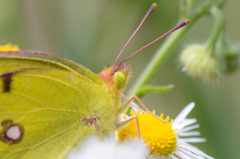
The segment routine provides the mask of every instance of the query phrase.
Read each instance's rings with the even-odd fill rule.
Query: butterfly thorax
[[[120,93],[123,92],[126,85],[129,77],[130,67],[129,65],[123,65],[125,66],[118,65],[117,66],[113,66],[105,67],[98,75],[105,81],[109,88],[109,93],[113,95],[113,98],[115,102],[115,113],[117,114],[117,111],[120,106],[121,102],[121,97]],[[115,116],[117,117],[117,115]]]

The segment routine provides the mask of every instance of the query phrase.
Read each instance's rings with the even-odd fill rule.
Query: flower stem
[[[215,22],[212,33],[207,41],[206,52],[212,53],[213,55],[211,56],[214,56],[215,45],[220,35],[221,30],[222,32],[223,22],[223,18],[221,13],[219,9],[215,6],[214,5],[211,9],[211,13],[213,17]]]

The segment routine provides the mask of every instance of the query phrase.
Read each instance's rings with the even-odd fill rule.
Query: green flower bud
[[[217,45],[217,50],[223,57],[225,61],[226,67],[225,69],[226,73],[231,73],[238,69],[239,64],[238,59],[239,61],[239,51],[237,47],[233,45],[228,42],[225,36],[225,29],[222,33],[222,35]]]
[[[221,76],[221,75],[223,71],[223,64],[221,59],[217,56],[215,54],[212,49],[206,49],[208,48],[204,45],[197,44],[193,44],[191,45],[190,45],[184,49],[180,56],[180,60],[183,66],[183,70],[187,72],[190,76],[200,78],[204,80],[212,80],[216,79]]]
[[[229,46],[221,49],[221,53],[223,54],[226,64],[226,73],[230,73],[236,70],[237,70],[237,69],[239,65],[238,61],[239,57],[239,53],[237,47],[233,46]]]

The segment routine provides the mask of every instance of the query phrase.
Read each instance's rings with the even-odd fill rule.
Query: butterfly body
[[[108,135],[112,135],[116,127],[121,99],[120,94],[124,87],[126,82],[119,86],[118,77],[114,77],[114,72],[125,70],[121,67],[109,67],[105,69],[98,75],[94,73],[82,66],[64,58],[52,54],[36,52],[13,51],[15,52],[0,52],[0,122],[12,121],[6,127],[2,123],[3,129],[0,133],[0,158],[63,158],[71,147],[79,141],[86,139],[90,135],[97,135],[101,137]],[[10,129],[10,124],[18,126],[21,139],[15,143],[10,140],[6,137],[6,130]],[[127,78],[129,66],[124,75]],[[47,153],[50,149],[51,153]]]

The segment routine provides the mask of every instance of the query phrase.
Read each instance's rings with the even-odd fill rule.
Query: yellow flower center
[[[13,45],[9,43],[9,44],[4,45],[0,45],[0,51],[18,51],[19,49],[20,48],[16,45]]]
[[[166,156],[172,152],[173,152],[176,146],[176,137],[177,133],[175,133],[175,130],[172,130],[172,124],[173,120],[169,121],[170,119],[167,115],[167,119],[163,119],[163,114],[161,114],[159,118],[164,120],[168,122],[165,122],[161,121],[152,115],[147,112],[148,113],[139,113],[138,111],[136,115],[133,111],[131,111],[131,116],[135,115],[137,116],[139,124],[140,135],[141,139],[143,139],[151,149],[151,151],[150,155],[153,155]],[[120,141],[122,141],[126,138],[130,138],[137,139],[137,129],[136,122],[135,120],[131,120],[131,121],[126,127],[119,131],[118,132],[118,136]]]

